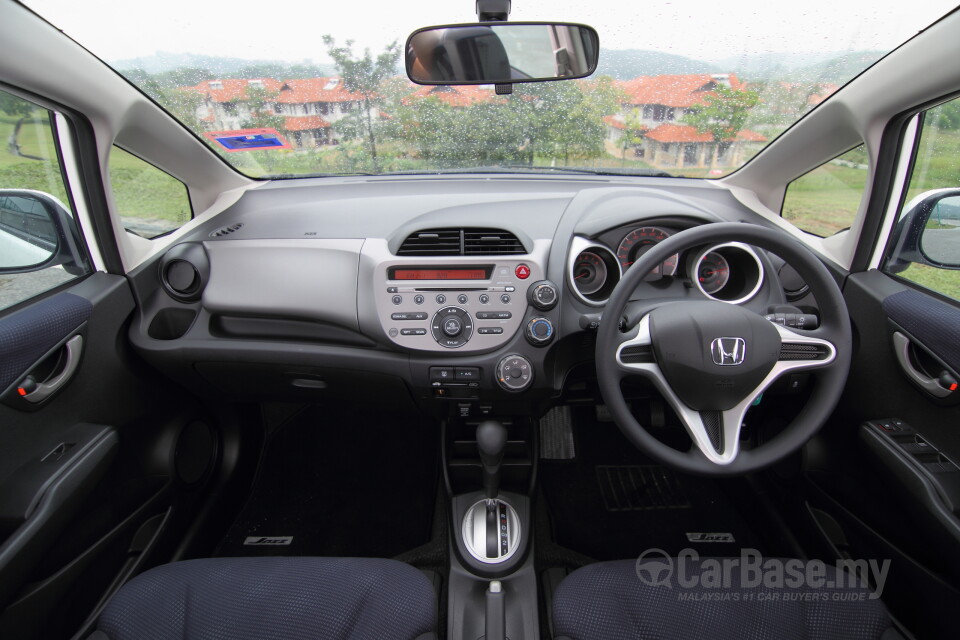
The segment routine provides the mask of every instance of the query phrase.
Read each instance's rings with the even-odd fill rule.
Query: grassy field
[[[829,163],[795,181],[789,186],[782,211],[783,217],[805,231],[824,237],[832,235],[845,228],[849,227],[856,215],[866,184],[867,170]]]
[[[956,300],[960,300],[960,271],[942,269],[920,264],[911,264],[906,270],[898,274],[902,278],[909,280],[924,287],[940,293]]]

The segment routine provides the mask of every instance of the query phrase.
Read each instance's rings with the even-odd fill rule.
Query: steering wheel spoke
[[[659,368],[656,364],[653,349],[652,338],[650,330],[649,315],[642,318],[635,328],[620,336],[621,340],[616,351],[616,361],[621,374],[621,378],[631,375],[642,375],[650,378],[648,371],[652,368],[659,372]]]
[[[833,343],[825,339],[799,333],[781,325],[774,324],[781,338],[780,352],[771,374],[776,379],[788,372],[826,367],[832,364],[837,356],[837,348]]]

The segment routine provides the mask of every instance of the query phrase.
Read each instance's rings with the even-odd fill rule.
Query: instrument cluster
[[[683,229],[677,226],[637,225],[609,231],[595,238],[577,236],[571,246],[567,275],[574,294],[580,301],[592,306],[603,306],[625,272],[643,255],[653,247]],[[643,279],[649,281],[676,277],[688,279],[705,297],[735,304],[740,304],[752,298],[761,288],[763,280],[763,264],[752,247],[739,243],[726,243],[721,245],[702,247],[670,256],[653,268]]]

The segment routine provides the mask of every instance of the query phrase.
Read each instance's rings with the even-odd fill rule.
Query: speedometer
[[[658,227],[640,227],[631,231],[623,238],[618,247],[617,256],[624,270],[628,269],[636,260],[655,245],[670,236],[670,232]],[[674,254],[652,269],[650,275],[658,276],[662,275],[673,276],[676,272],[679,259],[678,254]]]

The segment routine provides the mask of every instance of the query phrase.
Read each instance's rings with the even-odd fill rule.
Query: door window
[[[57,147],[53,112],[11,93],[0,90],[0,139],[4,145],[0,152],[0,310],[12,306],[90,272],[89,263],[70,202]]]

